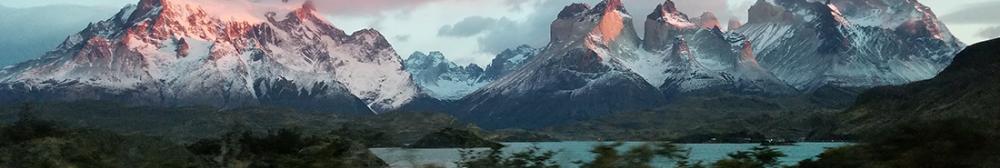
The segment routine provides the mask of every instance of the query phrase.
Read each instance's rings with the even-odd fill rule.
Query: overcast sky
[[[448,58],[461,64],[473,63],[486,64],[497,52],[523,44],[527,44],[539,47],[547,42],[549,24],[562,7],[574,2],[581,2],[593,5],[601,0],[317,0],[323,10],[334,25],[349,32],[365,28],[374,28],[383,33],[404,58],[416,51],[442,51]],[[1000,0],[919,0],[932,9],[962,41],[970,44],[991,38],[1000,36]],[[680,10],[694,17],[705,11],[713,11],[723,22],[734,16],[745,21],[747,8],[756,0],[675,0]],[[18,8],[71,4],[75,5],[120,7],[139,0],[1,0],[0,5]],[[623,0],[631,14],[637,16],[646,16],[663,0]]]

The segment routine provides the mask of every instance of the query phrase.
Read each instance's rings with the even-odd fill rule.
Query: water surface
[[[455,167],[454,162],[460,160],[460,149],[414,149],[392,148],[371,148],[374,153],[393,167],[403,168],[416,167],[415,165],[438,165],[448,167]],[[545,151],[559,151],[554,158],[558,164],[564,167],[578,167],[572,162],[579,161],[590,161],[595,156],[589,151],[596,145],[602,142],[541,142],[539,143],[503,143],[508,146],[502,150],[507,153],[524,151],[532,147],[537,147]],[[725,158],[726,154],[749,149],[759,144],[680,144],[685,148],[691,150],[690,155],[692,161],[701,161],[707,164]],[[779,146],[773,147],[789,155],[779,160],[786,165],[794,164],[802,160],[812,158],[821,153],[826,149],[847,145],[849,143],[800,143],[793,146]],[[654,161],[654,165],[661,167],[670,167],[674,161],[659,159]],[[628,142],[618,150],[626,150],[631,147],[643,144],[643,142]]]

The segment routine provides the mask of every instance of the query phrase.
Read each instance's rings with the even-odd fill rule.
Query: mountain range
[[[420,52],[416,52],[411,55],[404,61],[405,69],[412,74],[415,81],[427,94],[436,99],[450,101],[459,99],[495,80],[508,74],[513,71],[518,69],[529,59],[535,56],[537,49],[527,45],[522,45],[515,48],[508,49],[503,51],[495,57],[489,65],[484,70],[481,65],[471,64],[464,66],[460,66],[446,59],[443,53],[439,52],[432,52],[426,53]]]
[[[216,1],[166,0],[142,0],[136,5],[125,7],[112,18],[92,24],[82,31],[71,36],[56,49],[37,59],[0,70],[0,82],[4,86],[2,99],[6,101],[56,100],[67,101],[98,99],[127,102],[132,104],[181,106],[204,105],[223,107],[234,107],[258,105],[272,105],[311,109],[327,109],[347,113],[365,113],[390,111],[401,107],[418,96],[419,90],[403,67],[402,60],[378,31],[367,29],[347,34],[319,17],[312,3],[292,4],[277,2],[232,2],[254,7],[246,9],[227,9]]]
[[[348,34],[319,17],[312,3],[226,1],[252,7],[248,9],[227,9],[217,1],[167,0],[141,0],[138,5],[126,7],[112,18],[92,24],[40,58],[0,70],[0,100],[7,102],[101,100],[117,101],[140,105],[190,106],[205,105],[226,108],[249,106],[279,106],[360,114],[406,111],[408,106],[430,102],[443,102],[436,108],[486,128],[537,128],[596,118],[616,113],[656,108],[685,96],[711,96],[718,93],[772,97],[786,97],[839,88],[867,88],[886,85],[896,85],[931,78],[947,66],[964,44],[955,39],[928,8],[913,0],[840,0],[836,1],[760,0],[749,9],[749,20],[744,24],[734,19],[724,31],[715,15],[707,12],[693,18],[679,11],[671,0],[667,0],[645,17],[635,17],[617,0],[604,0],[593,6],[578,3],[566,6],[551,24],[550,42],[542,48],[520,46],[500,53],[487,68],[474,64],[461,66],[449,61],[439,52],[416,52],[404,61],[377,30],[367,29]],[[634,19],[643,19],[645,30],[641,37],[633,25]]]

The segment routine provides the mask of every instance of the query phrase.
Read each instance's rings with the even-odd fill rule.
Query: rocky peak
[[[370,46],[377,48],[392,48],[391,44],[390,44],[380,32],[374,29],[370,28],[366,28],[355,32],[350,35],[350,39],[355,42],[358,43]]]
[[[603,0],[603,1],[599,3],[592,9],[590,13],[593,14],[601,14],[609,12],[613,12],[616,11],[624,13],[628,13],[626,9],[622,3],[621,0]]]
[[[711,12],[704,12],[701,16],[697,18],[699,25],[701,28],[710,29],[720,28],[721,26],[720,22],[716,16]]]
[[[667,51],[683,33],[698,28],[695,24],[691,22],[687,15],[677,10],[673,1],[669,0],[659,5],[647,18],[645,25],[645,31],[643,43],[643,48],[649,51],[659,52],[662,51]]]
[[[505,50],[499,54],[492,60],[491,64],[487,66],[483,80],[493,80],[498,79],[509,73],[514,71],[521,67],[535,57],[539,50],[530,46],[526,45],[522,45],[515,48]]]
[[[748,24],[754,23],[763,24],[769,22],[780,22],[791,21],[792,17],[791,13],[786,13],[784,8],[771,3],[766,0],[759,0],[749,9],[748,20]]]
[[[575,3],[564,7],[564,8],[558,15],[558,19],[563,19],[572,18],[584,13],[589,10],[591,9],[588,5],[580,3]]]
[[[743,25],[741,21],[739,19],[735,18],[731,18],[728,24],[727,32],[728,31],[733,31],[739,29]]]
[[[301,18],[303,19],[315,17],[316,8],[312,0],[306,0],[300,8],[294,11],[294,14],[298,17],[296,18]]]

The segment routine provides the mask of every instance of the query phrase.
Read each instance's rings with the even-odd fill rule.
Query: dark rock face
[[[425,136],[408,147],[413,148],[503,148],[502,144],[484,139],[472,131],[452,128],[447,128]]]
[[[844,113],[848,126],[840,131],[850,133],[877,133],[883,128],[902,123],[914,121],[941,120],[952,118],[974,118],[994,122],[1000,119],[1000,106],[995,105],[1000,99],[1000,64],[1000,39],[995,39],[970,46],[958,54],[951,65],[938,75],[932,79],[899,86],[878,87],[865,92],[859,97],[854,107]]]

